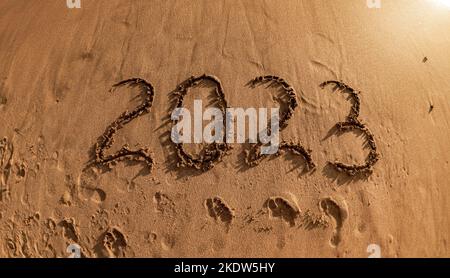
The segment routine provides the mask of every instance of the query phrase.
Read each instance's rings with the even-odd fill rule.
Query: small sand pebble
[[[71,197],[70,193],[67,191],[63,194],[62,199],[62,203],[68,205],[70,205],[72,197],[71,199]]]

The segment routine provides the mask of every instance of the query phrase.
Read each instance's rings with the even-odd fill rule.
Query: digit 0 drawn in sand
[[[297,98],[294,88],[286,81],[282,78],[271,75],[259,76],[249,82],[248,84],[251,88],[255,88],[261,85],[268,84],[267,88],[271,87],[275,87],[281,90],[288,98],[287,103],[288,109],[280,115],[279,132],[280,132],[286,128],[290,119],[293,115],[294,111],[298,105]],[[274,155],[280,156],[283,151],[289,151],[298,156],[300,156],[306,161],[306,171],[313,170],[316,166],[311,157],[311,150],[308,150],[299,143],[295,143],[282,141],[279,146],[277,153]],[[247,165],[252,167],[258,165],[267,155],[262,154],[260,149],[262,145],[260,142],[252,146],[250,150],[245,150],[245,161]],[[267,128],[269,134],[271,130],[270,123]]]
[[[131,112],[127,111],[121,114],[121,116],[112,123],[109,126],[98,142],[95,146],[95,164],[106,166],[110,169],[119,161],[128,160],[145,163],[151,173],[154,161],[151,157],[147,148],[142,148],[138,150],[131,150],[128,145],[124,145],[116,154],[106,155],[105,152],[113,145],[116,132],[135,119],[145,114],[149,113],[153,103],[154,95],[154,89],[152,85],[143,79],[137,78],[132,78],[120,82],[114,85],[110,91],[113,92],[116,88],[124,86],[135,87],[139,87],[143,95],[143,102]]]
[[[208,211],[209,216],[213,218],[216,222],[219,221],[225,225],[227,231],[229,230],[233,220],[235,216],[233,211],[225,201],[221,198],[217,196],[213,198],[208,198],[205,202],[205,206]]]
[[[10,194],[8,183],[9,178],[12,172],[12,168],[14,148],[13,144],[5,137],[0,142],[0,201],[7,200]]]
[[[195,157],[184,149],[183,143],[175,143],[176,153],[179,161],[177,165],[180,167],[192,167],[199,170],[206,171],[212,169],[215,165],[218,162],[222,159],[230,148],[226,141],[226,135],[224,132],[222,143],[215,143],[209,144],[203,149],[202,154]],[[214,90],[217,101],[218,108],[221,110],[223,118],[223,126],[226,126],[226,112],[227,104],[221,82],[217,77],[205,74],[198,77],[193,76],[181,83],[173,93],[176,98],[176,108],[182,108],[183,106],[185,96],[187,95],[190,88],[194,88],[200,85],[204,85],[209,82],[213,84],[215,88]],[[172,121],[173,126],[176,126],[180,119]]]
[[[341,230],[346,219],[348,215],[347,209],[345,205],[341,206],[331,197],[327,197],[320,200],[319,204],[319,208],[320,208],[322,212],[332,219],[333,219],[334,223],[334,231],[330,243],[333,247],[337,247],[341,241]]]
[[[340,122],[335,125],[335,129],[340,133],[355,131],[358,131],[365,135],[370,152],[369,153],[364,164],[359,165],[355,164],[351,165],[340,162],[329,162],[337,171],[346,173],[351,176],[361,174],[366,176],[371,175],[373,171],[373,167],[378,161],[380,156],[377,151],[377,147],[375,141],[374,136],[367,126],[358,119],[360,111],[360,107],[361,103],[359,95],[360,93],[344,83],[339,81],[332,81],[324,81],[320,86],[323,90],[327,85],[334,85],[334,89],[342,93],[348,93],[352,102],[352,106],[349,114],[345,122]]]

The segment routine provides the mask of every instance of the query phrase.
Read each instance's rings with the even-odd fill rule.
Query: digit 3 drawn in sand
[[[137,78],[132,78],[120,82],[114,85],[110,91],[110,92],[114,92],[115,89],[122,86],[139,87],[144,95],[142,103],[131,112],[126,111],[117,119],[112,123],[110,125],[99,140],[95,147],[95,162],[99,165],[105,165],[111,168],[115,163],[126,159],[134,161],[147,163],[146,164],[151,172],[153,165],[153,160],[147,148],[142,148],[138,150],[132,150],[125,144],[116,154],[106,155],[105,151],[109,149],[114,142],[114,136],[118,130],[122,128],[133,120],[145,114],[149,113],[151,107],[153,103],[154,95],[154,89],[152,85],[143,79]]]
[[[295,109],[298,105],[296,94],[294,88],[283,79],[276,76],[269,75],[265,76],[259,76],[249,82],[250,87],[253,88],[260,85],[267,84],[271,87],[278,87],[288,98],[287,104],[289,109],[281,114],[280,118],[279,129],[280,132],[286,128],[290,119],[293,115]],[[306,171],[313,170],[316,166],[313,161],[311,155],[311,150],[307,150],[300,144],[290,143],[282,141],[279,146],[277,153],[275,155],[280,156],[282,151],[289,151],[298,156],[302,156],[306,163]],[[250,150],[245,150],[245,160],[247,165],[252,167],[258,165],[267,155],[261,154],[261,143],[257,143],[252,146]],[[270,134],[271,128],[269,124],[267,130]]]
[[[225,201],[220,198],[221,197],[215,196],[217,197],[207,199],[205,202],[205,206],[208,211],[209,216],[213,218],[215,221],[219,221],[222,222],[225,226],[227,231],[228,231],[230,227],[235,216],[234,217],[234,213],[232,210]]]
[[[179,160],[178,165],[180,167],[193,167],[199,170],[206,171],[213,168],[217,162],[219,162],[230,148],[225,139],[226,135],[224,132],[223,137],[223,143],[215,143],[209,144],[203,149],[202,154],[195,157],[184,149],[183,143],[175,143],[176,153]],[[176,108],[183,108],[184,99],[187,94],[189,89],[208,82],[214,84],[215,88],[214,90],[217,101],[218,108],[221,110],[223,117],[223,126],[226,126],[226,112],[227,104],[221,82],[217,77],[211,75],[204,75],[197,77],[193,76],[179,85],[174,93],[176,97]],[[174,127],[181,120],[177,119],[172,122]]]
[[[368,175],[372,174],[373,167],[378,161],[380,156],[377,151],[377,147],[375,141],[374,136],[365,124],[358,119],[360,111],[360,101],[359,92],[347,85],[339,81],[332,81],[323,82],[320,86],[323,90],[327,85],[334,85],[335,89],[343,93],[348,93],[353,103],[352,104],[351,110],[345,122],[338,122],[335,127],[341,133],[354,131],[356,130],[361,132],[365,135],[370,152],[369,153],[364,164],[359,165],[355,164],[351,165],[340,162],[329,162],[334,168],[340,172],[344,172],[351,176],[354,176],[358,174]]]

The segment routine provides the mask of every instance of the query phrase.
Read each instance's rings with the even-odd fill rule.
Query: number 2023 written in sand
[[[117,88],[123,86],[138,87],[142,95],[142,102],[131,112],[127,111],[121,114],[115,121],[111,123],[95,145],[95,165],[111,168],[119,161],[128,160],[144,163],[151,172],[154,162],[148,147],[132,150],[128,145],[124,145],[120,150],[112,154],[105,153],[113,144],[115,135],[119,130],[132,121],[145,114],[149,113],[152,106],[155,93],[153,86],[148,82],[139,78],[126,79],[112,86],[111,93]],[[333,86],[335,91],[349,95],[349,99],[352,104],[350,112],[345,121],[337,123],[334,128],[335,133],[360,132],[366,139],[369,152],[363,164],[348,164],[337,161],[328,163],[338,171],[353,176],[360,175],[367,176],[371,174],[374,166],[379,159],[379,155],[373,134],[359,118],[360,108],[360,92],[342,82],[333,80],[324,82],[319,86],[323,89],[329,86]],[[206,171],[214,167],[231,149],[227,141],[223,140],[223,142],[207,144],[199,155],[194,156],[185,150],[182,143],[172,142],[175,148],[179,167],[192,167],[202,171]],[[258,165],[265,158],[272,155],[280,156],[283,151],[288,151],[302,158],[306,164],[305,171],[314,170],[316,166],[311,155],[311,150],[306,149],[299,143],[290,143],[282,141],[277,152],[270,155],[261,154],[262,143],[251,144],[251,148],[244,153],[246,164],[251,167]],[[223,124],[226,125],[225,116],[227,105],[225,94],[220,81],[217,77],[210,75],[203,75],[198,77],[192,77],[181,83],[173,93],[176,101],[176,108],[181,108],[189,89],[207,83],[213,84],[217,106],[221,111],[224,120]],[[286,102],[288,109],[280,115],[279,131],[285,129],[298,104],[295,90],[287,81],[280,77],[268,75],[257,77],[247,84],[252,88],[264,84],[268,84],[267,88],[272,87],[278,88],[287,98]],[[173,126],[177,124],[179,120],[173,120]]]

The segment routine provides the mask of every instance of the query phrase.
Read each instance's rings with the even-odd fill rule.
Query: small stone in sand
[[[71,203],[71,196],[69,192],[67,190],[63,195],[61,200],[63,204],[68,205],[72,204]]]

